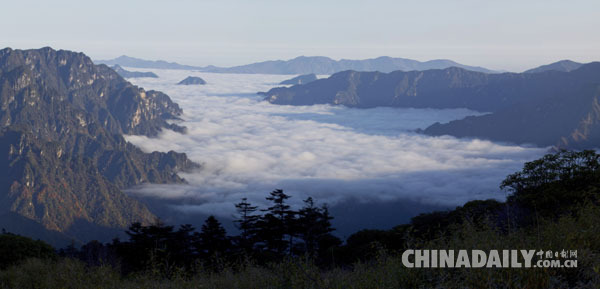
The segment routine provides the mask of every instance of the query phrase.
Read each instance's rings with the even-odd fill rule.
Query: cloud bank
[[[267,90],[290,76],[266,75],[216,74],[185,71],[151,70],[159,75],[159,79],[133,79],[136,85],[165,92],[184,109],[183,124],[188,128],[188,134],[184,135],[164,130],[157,139],[140,136],[126,136],[127,140],[147,151],[185,151],[191,159],[203,165],[201,170],[181,175],[188,181],[189,185],[145,185],[129,190],[133,194],[159,198],[183,211],[230,216],[234,209],[233,204],[246,197],[256,204],[263,204],[267,193],[278,187],[295,197],[291,200],[298,203],[308,195],[322,202],[333,204],[349,199],[359,200],[364,202],[408,199],[424,203],[449,206],[459,205],[471,199],[504,198],[506,194],[498,189],[499,184],[508,174],[520,170],[524,162],[540,157],[547,149],[506,145],[475,139],[458,139],[451,137],[429,137],[413,132],[436,122],[446,122],[479,113],[463,109],[440,110],[428,109],[398,109],[390,108],[354,109],[324,105],[298,107],[273,105],[263,101],[254,93]],[[200,76],[209,84],[201,86],[179,86],[175,84],[189,75]]]

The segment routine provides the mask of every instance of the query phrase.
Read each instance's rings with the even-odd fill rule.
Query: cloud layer
[[[296,202],[309,195],[331,205],[349,198],[364,201],[410,199],[429,204],[458,205],[472,199],[504,198],[505,194],[498,189],[499,183],[509,174],[521,169],[524,162],[537,158],[545,153],[546,149],[504,145],[476,139],[458,139],[451,137],[429,137],[413,132],[437,121],[444,122],[478,113],[464,109],[445,110],[376,108],[372,109],[353,109],[323,105],[299,107],[273,105],[263,101],[254,92],[267,90],[290,76],[198,73],[186,71],[151,70],[159,75],[159,79],[134,79],[134,83],[148,89],[160,90],[166,93],[184,109],[183,124],[190,131],[185,135],[166,130],[157,138],[151,139],[141,136],[127,136],[127,140],[147,151],[185,151],[191,159],[203,165],[201,170],[183,175],[190,185],[149,185],[133,188],[131,193],[160,198],[184,211],[229,216],[233,211],[233,204],[246,197],[258,204],[262,204],[267,193],[276,188],[280,188],[293,195]],[[209,84],[202,86],[179,86],[174,84],[189,75],[200,76]]]

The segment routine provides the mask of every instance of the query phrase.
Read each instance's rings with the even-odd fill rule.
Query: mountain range
[[[267,101],[276,104],[297,105],[330,104],[361,108],[368,108],[381,106],[396,107],[431,108],[464,108],[491,113],[483,116],[474,116],[444,124],[437,123],[425,129],[424,133],[432,135],[453,135],[459,137],[474,137],[522,144],[527,143],[542,146],[555,146],[569,148],[592,148],[600,146],[600,110],[598,89],[600,85],[600,63],[591,63],[569,72],[556,71],[552,70],[538,73],[513,73],[491,74],[471,71],[455,67],[440,70],[414,71],[407,72],[397,71],[391,73],[346,71],[334,74],[326,79],[321,79],[302,85],[274,88],[264,94]]]
[[[123,228],[136,221],[144,223],[154,222],[155,217],[144,204],[122,192],[125,188],[144,183],[181,183],[186,181],[177,175],[178,171],[196,169],[198,165],[188,160],[184,153],[145,153],[123,139],[123,134],[155,136],[164,128],[184,133],[185,128],[166,122],[178,117],[183,111],[166,95],[157,91],[146,91],[129,83],[106,65],[94,65],[90,58],[81,53],[45,48],[33,50],[15,50],[8,48],[0,50],[0,154],[4,159],[0,164],[0,215],[14,214],[39,224],[48,230],[58,232],[77,240],[87,240],[103,231]],[[32,232],[15,232],[27,235]]]
[[[232,73],[240,73],[283,74],[331,74],[345,70],[389,72],[399,70],[406,71],[435,69],[439,69],[451,67],[459,67],[470,70],[489,73],[494,71],[479,67],[463,65],[450,60],[441,59],[422,62],[414,60],[402,58],[394,58],[385,56],[372,59],[358,60],[352,60],[344,59],[337,61],[327,57],[317,56],[311,57],[302,56],[286,61],[281,60],[260,62],[251,64],[226,68],[213,67],[209,68],[202,69],[207,72]]]
[[[338,60],[334,60],[330,58],[321,56],[302,56],[287,60],[281,60],[267,61],[232,67],[219,67],[213,66],[199,67],[183,65],[161,61],[151,61],[134,58],[126,56],[121,56],[111,60],[97,60],[96,63],[101,63],[109,65],[119,65],[129,67],[145,68],[168,69],[179,69],[196,70],[204,72],[225,73],[262,74],[331,74],[345,70],[389,72],[399,70],[408,71],[417,70],[440,69],[451,67],[459,67],[470,70],[488,73],[493,73],[494,71],[481,67],[463,65],[450,60],[440,59],[421,62],[414,60],[402,58],[395,58],[384,56],[372,59],[356,60],[350,60],[346,59]]]

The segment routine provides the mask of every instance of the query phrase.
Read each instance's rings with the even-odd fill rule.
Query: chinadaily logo
[[[577,268],[577,250],[566,250],[564,249],[556,251],[548,250],[475,250],[416,250],[408,249],[403,252],[402,257],[402,262],[405,267],[412,268]]]

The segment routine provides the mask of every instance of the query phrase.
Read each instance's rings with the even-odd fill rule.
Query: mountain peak
[[[554,71],[569,72],[577,69],[581,67],[583,64],[569,60],[561,60],[550,64],[539,66],[539,67],[527,70],[525,73],[537,73],[549,71]]]

